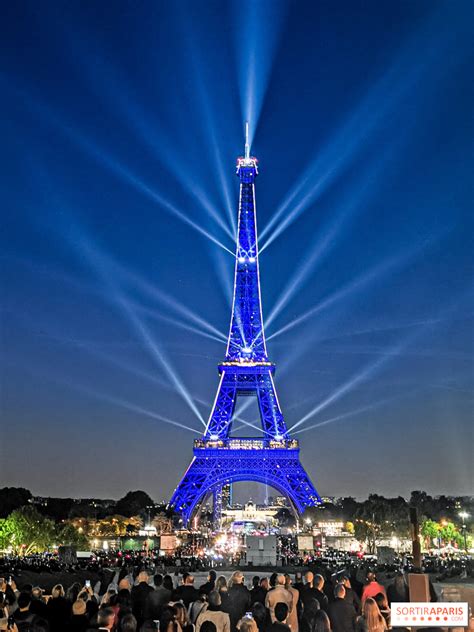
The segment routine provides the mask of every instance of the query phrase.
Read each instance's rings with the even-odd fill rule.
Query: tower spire
[[[250,156],[249,134],[249,125],[248,120],[245,124],[245,160],[249,160]]]

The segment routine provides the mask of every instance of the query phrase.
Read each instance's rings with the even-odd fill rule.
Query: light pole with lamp
[[[460,518],[461,516],[462,522],[462,529],[464,540],[464,548],[467,554],[467,533],[466,535],[467,527],[465,521],[470,515],[467,511],[462,511],[458,514]]]

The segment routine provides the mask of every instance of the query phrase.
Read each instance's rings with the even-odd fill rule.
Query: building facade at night
[[[220,379],[217,393],[204,435],[194,442],[194,458],[169,502],[181,515],[187,524],[199,505],[208,494],[213,494],[214,521],[220,524],[223,501],[223,487],[237,481],[255,481],[272,487],[288,498],[293,509],[299,513],[322,502],[300,461],[298,441],[290,437],[282,414],[273,379],[275,365],[268,359],[262,314],[255,195],[255,179],[258,173],[257,159],[250,156],[248,138],[244,156],[237,160],[237,171],[240,181],[240,190],[233,301],[230,328],[225,359],[219,366]],[[239,397],[257,397],[263,433],[261,438],[233,438],[231,433],[236,403]]]

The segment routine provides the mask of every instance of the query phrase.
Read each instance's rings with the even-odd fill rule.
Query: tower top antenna
[[[245,124],[245,159],[249,161],[250,156],[249,135],[249,125],[248,120]]]

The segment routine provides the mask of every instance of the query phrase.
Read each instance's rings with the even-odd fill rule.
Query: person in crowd
[[[124,577],[118,582],[117,589],[117,593],[121,590],[128,590],[130,593],[133,585],[133,581],[127,576],[128,577]]]
[[[239,632],[258,632],[258,627],[256,621],[251,617],[246,616],[239,622],[238,626]]]
[[[124,614],[133,613],[132,594],[126,589],[121,589],[117,594],[111,601],[114,603],[109,605],[115,605],[117,613],[117,618],[119,613]]]
[[[145,619],[159,620],[162,607],[169,603],[173,592],[165,588],[163,575],[159,574],[155,574],[153,579],[154,585],[154,589],[148,593],[145,606]]]
[[[13,622],[14,623],[9,623],[9,621],[8,617],[0,617],[0,631],[3,632],[19,632],[17,625]]]
[[[270,589],[269,580],[267,577],[262,577],[259,582],[258,588],[251,597],[253,603],[259,602],[264,606],[266,595]]]
[[[277,602],[274,607],[274,620],[270,626],[269,632],[290,632],[290,628],[287,622],[287,618],[289,613],[289,608],[287,604],[282,602]]]
[[[383,593],[378,593],[374,598],[376,602],[380,612],[384,618],[388,629],[391,627],[391,611],[388,603],[387,596]]]
[[[323,587],[321,588],[322,592],[327,596],[328,602],[332,600],[334,596],[334,590],[336,585],[339,581],[331,572],[328,568],[320,568],[320,574],[323,578]]]
[[[305,575],[305,586],[301,593],[301,597],[303,604],[303,609],[308,599],[313,598],[318,600],[321,609],[327,611],[328,603],[328,597],[323,593],[324,579],[320,574],[315,575],[309,570]]]
[[[395,577],[393,581],[387,588],[387,599],[390,606],[394,602],[409,602],[409,594],[408,587],[405,580],[403,573],[398,573]]]
[[[171,575],[167,574],[163,577],[163,588],[170,592],[170,599],[174,590],[173,581]]]
[[[105,594],[99,608],[111,607],[114,611],[115,615],[115,625],[117,626],[119,621],[119,617],[121,613],[121,604],[122,598],[119,603],[119,598],[118,594],[114,592],[114,588],[109,590]],[[130,593],[126,590],[121,590],[121,594],[125,593],[129,596],[128,603],[131,604],[131,597]],[[131,605],[128,609],[129,612],[131,612]],[[108,601],[106,595],[109,594]]]
[[[367,597],[363,604],[363,614],[357,619],[356,628],[356,632],[384,632],[387,628],[387,626],[384,618],[380,612],[376,602],[372,597]]]
[[[17,607],[17,598],[20,593],[17,589],[16,584],[11,576],[9,582],[4,578],[0,578],[0,592],[4,599],[6,604],[9,608],[10,615],[12,614]]]
[[[221,597],[221,603],[222,601],[221,607],[224,612],[229,612],[228,608],[229,604],[228,595],[228,587],[226,578],[222,575],[217,577],[216,583],[215,590],[218,591]]]
[[[300,596],[298,590],[292,586],[292,582],[291,578],[289,574],[285,574],[285,587],[287,591],[291,594],[292,598],[292,604],[289,613],[288,617],[287,622],[293,632],[299,632],[299,627],[298,623],[299,619],[299,598]]]
[[[17,629],[16,623],[10,623],[10,628],[9,625],[10,609],[5,592],[0,591],[0,631],[11,629],[15,629],[15,632],[18,632],[18,627]],[[2,584],[1,580],[0,584]]]
[[[194,585],[195,579],[193,575],[189,573],[183,573],[183,579],[182,584],[175,589],[173,596],[173,601],[182,601],[187,609],[190,604],[198,598],[198,592]]]
[[[278,573],[274,572],[270,575],[269,582],[269,589],[273,589],[276,585]]]
[[[112,605],[111,602],[113,602],[116,597],[116,593],[117,594],[115,589],[109,587],[105,593],[101,597],[99,606],[102,607],[109,606],[107,605]],[[49,606],[49,601],[48,604]]]
[[[342,576],[341,582],[344,586],[345,590],[345,600],[352,605],[357,615],[359,615],[361,611],[361,603],[359,597],[352,587],[350,578],[347,574]]]
[[[121,569],[119,576],[119,588],[127,588],[127,583],[128,583],[130,591],[134,584],[135,586],[136,580],[135,582],[136,569],[133,564],[125,566]]]
[[[314,618],[312,632],[331,632],[331,627],[330,620],[326,612],[320,609],[316,614]]]
[[[263,590],[260,585],[261,580],[259,576],[254,576],[252,579],[252,587],[250,591],[251,599],[251,604],[254,604],[256,602],[264,603],[265,595]],[[263,601],[261,600],[263,596]]]
[[[265,601],[265,605],[268,609],[270,614],[271,622],[275,623],[275,608],[277,603],[286,603],[288,610],[287,614],[291,612],[293,607],[293,595],[285,587],[285,576],[279,573],[276,578],[276,586],[267,593]]]
[[[193,632],[194,626],[191,624],[187,609],[182,602],[177,602],[173,604],[173,609],[175,616],[175,621],[179,624],[179,629],[183,632]]]
[[[228,601],[226,608],[230,616],[231,628],[232,632],[236,631],[237,622],[244,616],[245,612],[250,611],[251,599],[250,592],[244,584],[244,577],[241,571],[235,571],[232,575],[229,582]]]
[[[95,620],[95,618],[99,609],[99,606],[95,597],[93,597],[86,602],[86,616],[88,617],[89,621]]]
[[[40,618],[44,619],[48,619],[49,612],[47,606],[45,599],[44,601],[43,593],[44,591],[39,587],[37,586],[32,589],[31,594],[30,612]]]
[[[113,609],[109,607],[106,607],[99,610],[97,614],[97,629],[103,631],[107,631],[109,632],[114,629],[115,613]]]
[[[192,624],[195,624],[198,616],[207,609],[208,605],[208,592],[207,594],[204,585],[199,588],[198,593],[199,594],[198,599],[190,604],[189,611],[189,617]]]
[[[207,596],[210,592],[214,590],[216,581],[217,575],[215,570],[211,569],[209,572],[207,577],[207,581],[200,587],[204,592]]]
[[[312,632],[315,625],[315,621],[316,615],[320,610],[320,606],[319,601],[315,598],[309,598],[305,603],[300,622],[300,632]]]
[[[257,624],[258,632],[267,632],[271,622],[268,611],[262,602],[256,601],[252,606],[251,610],[253,618]]]
[[[75,602],[77,599],[78,595],[81,590],[81,586],[78,582],[74,582],[67,590],[66,594],[66,598],[71,604]]]
[[[303,576],[301,572],[298,570],[295,574],[295,580],[293,584],[293,586],[300,594],[304,587]]]
[[[333,632],[355,632],[356,624],[356,613],[352,604],[345,599],[346,595],[346,590],[343,584],[341,583],[336,585],[334,592],[334,600],[328,604],[328,614]]]
[[[89,627],[89,620],[86,614],[87,610],[85,601],[81,599],[75,601],[72,605],[72,614],[67,628],[69,632],[85,632]]]
[[[160,632],[181,632],[179,625],[176,620],[176,612],[173,606],[165,606],[162,610],[160,621]]]
[[[17,600],[18,607],[13,616],[16,624],[20,631],[23,628],[27,628],[27,624],[33,624],[37,619],[36,615],[30,611],[31,598],[31,594],[28,592],[21,592]]]
[[[118,632],[137,632],[138,626],[137,620],[134,615],[129,613],[120,619],[120,622],[118,628]]]
[[[51,632],[62,632],[64,628],[64,622],[68,621],[71,615],[71,604],[66,600],[64,588],[61,584],[56,584],[51,591],[51,597],[48,601],[47,605],[48,613],[48,618],[50,622],[50,628]]]
[[[153,578],[153,582],[155,586],[155,589],[148,593],[145,606],[145,618],[148,619],[157,620],[160,618],[161,610],[166,604],[170,602],[172,592],[165,587],[163,577],[159,572]]]
[[[222,605],[222,601],[220,593],[216,590],[209,592],[208,601],[208,607],[198,615],[195,624],[196,628],[195,632],[200,632],[201,629],[206,622],[212,622],[216,628],[216,632],[231,632],[230,625],[230,618],[228,613],[222,611],[221,607]]]
[[[359,574],[357,566],[353,566],[348,573],[350,581],[351,587],[355,594],[360,598],[362,594],[363,590],[365,584],[364,581],[359,581]],[[365,575],[364,578],[365,581]]]
[[[203,623],[202,632],[217,632],[216,626],[215,625],[212,621],[208,620]]]
[[[364,607],[365,601],[369,598],[374,598],[378,593],[382,593],[386,595],[385,589],[377,580],[374,572],[368,571],[366,578],[366,584],[363,590],[361,600],[362,608]]]
[[[146,617],[146,610],[148,597],[153,590],[153,588],[149,583],[149,576],[147,571],[143,570],[138,574],[137,583],[131,590],[131,601],[133,614],[137,620],[139,627],[142,624]]]

